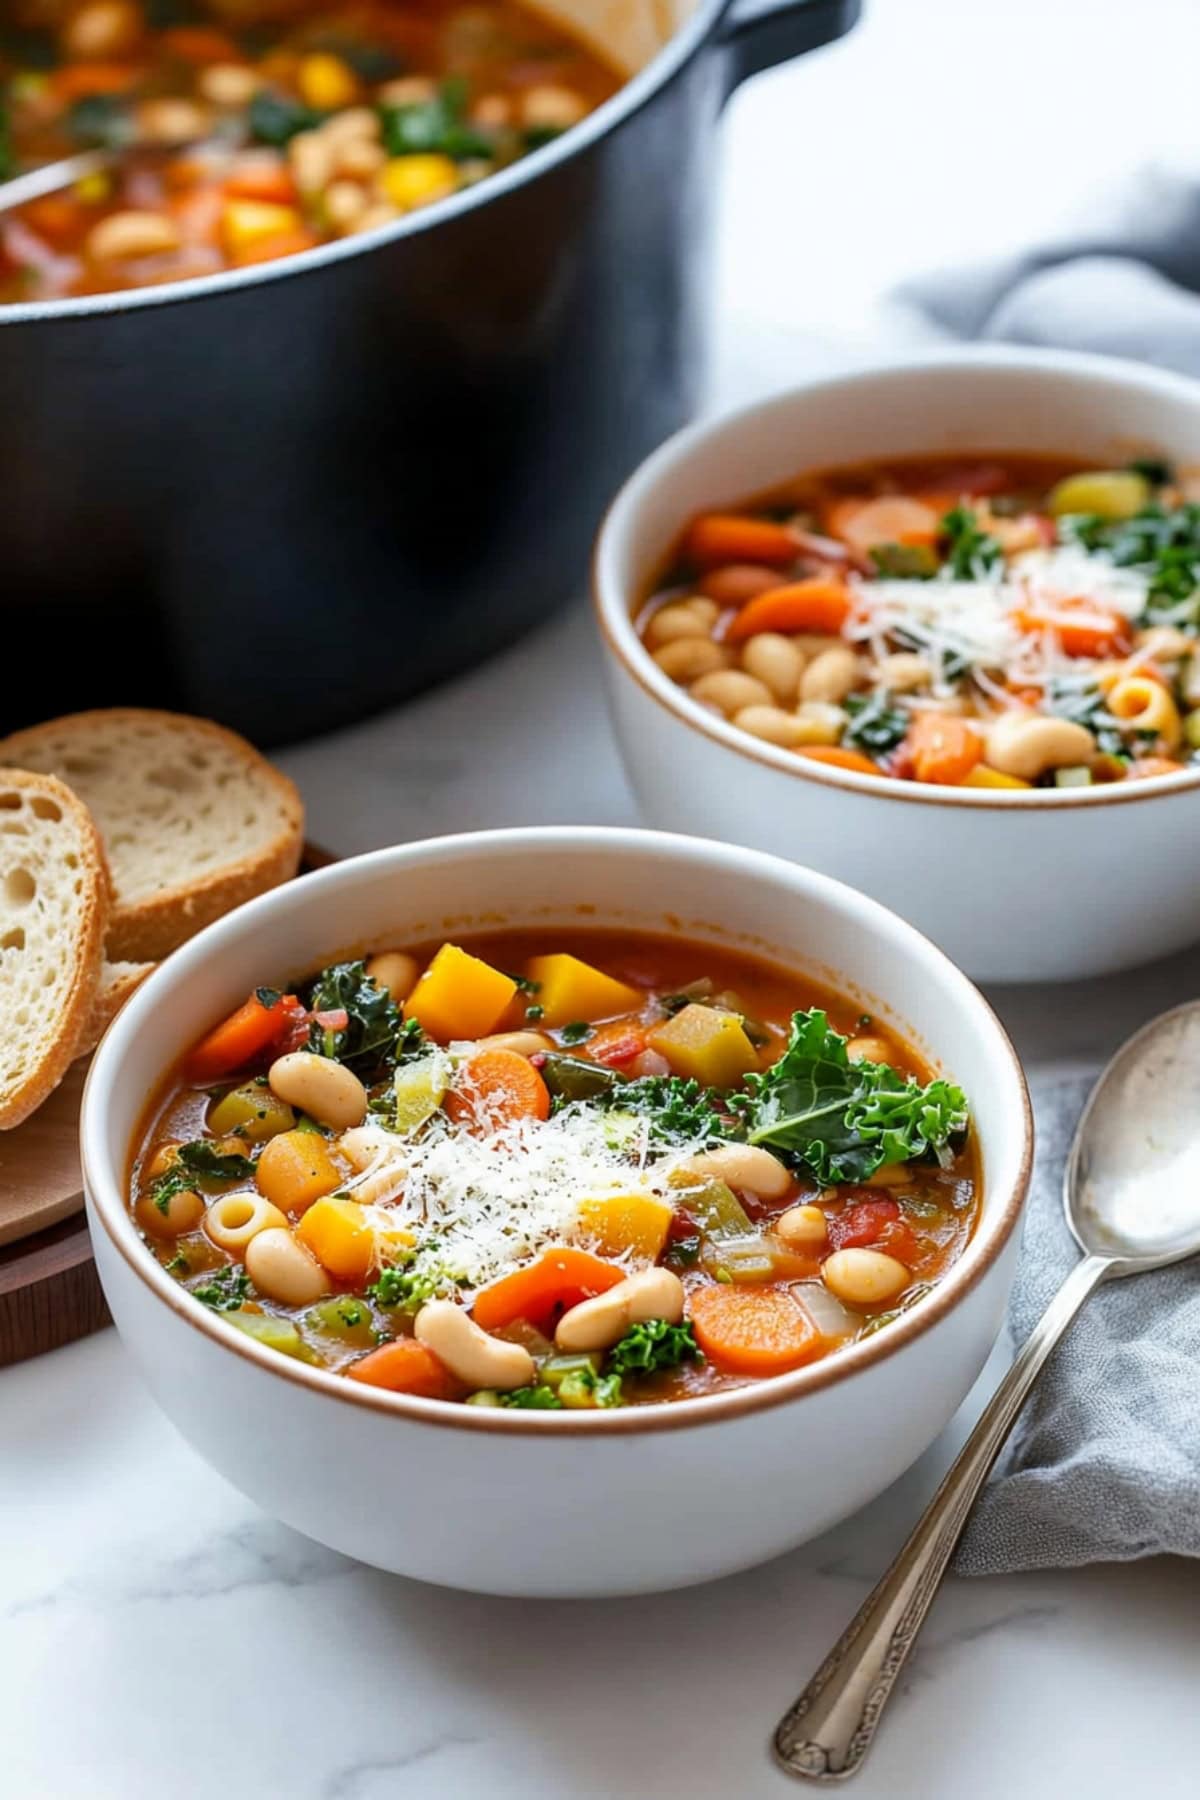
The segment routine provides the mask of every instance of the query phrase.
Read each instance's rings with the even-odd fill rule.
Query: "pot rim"
[[[183,304],[291,278],[341,262],[448,223],[513,192],[595,145],[648,103],[706,43],[720,17],[734,4],[734,0],[699,0],[694,11],[648,63],[622,84],[611,98],[561,136],[486,179],[428,207],[360,235],[336,240],[270,263],[219,272],[182,281],[95,295],[67,297],[0,306],[0,328],[31,323],[73,320]]]
[[[1200,382],[1170,371],[1105,354],[982,344],[931,351],[922,349],[799,384],[687,426],[668,439],[631,474],[606,508],[593,547],[591,594],[604,649],[647,696],[684,725],[742,757],[796,781],[907,804],[1030,813],[1130,804],[1195,791],[1200,785],[1200,766],[1174,773],[1077,789],[995,790],[938,786],[839,769],[752,737],[695,700],[658,669],[633,627],[635,596],[623,591],[616,575],[614,541],[674,471],[726,430],[752,437],[761,419],[810,395],[867,386],[894,374],[997,367],[1048,375],[1059,373],[1119,386],[1124,382],[1189,398],[1200,411]]]
[[[783,1406],[857,1376],[904,1349],[938,1325],[976,1288],[1004,1252],[1021,1217],[1033,1165],[1033,1117],[1023,1069],[1005,1028],[982,993],[944,952],[914,927],[856,889],[775,856],[688,836],[636,828],[551,826],[510,828],[441,837],[377,850],[333,864],[237,908],[183,945],[137,991],[107,1034],[89,1069],[81,1105],[80,1150],[89,1217],[147,1290],[152,1304],[164,1306],[221,1350],[328,1400],[442,1429],[535,1436],[622,1436],[701,1428]],[[900,956],[914,954],[939,966],[951,985],[961,987],[960,1004],[973,1009],[1013,1080],[1021,1149],[1012,1179],[998,1195],[994,1217],[980,1221],[963,1254],[927,1297],[885,1329],[810,1365],[735,1389],[689,1399],[608,1411],[559,1413],[477,1408],[372,1389],[335,1373],[293,1361],[228,1328],[177,1284],[133,1235],[124,1192],[125,1174],[112,1171],[103,1145],[106,1100],[142,1015],[158,1003],[158,991],[221,955],[224,939],[266,918],[282,904],[341,884],[369,865],[454,862],[505,850],[562,857],[587,849],[664,853],[674,861],[702,865],[733,861],[746,878],[800,875],[839,906],[873,921]],[[982,1173],[985,1204],[990,1178],[986,1162]]]

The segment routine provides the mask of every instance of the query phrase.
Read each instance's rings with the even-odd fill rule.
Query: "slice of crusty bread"
[[[91,1054],[126,1001],[156,965],[151,962],[104,962],[101,967],[99,980],[89,1015],[76,1048],[76,1056]]]
[[[98,989],[110,887],[100,838],[89,813],[72,791],[51,776],[0,768],[0,1013],[5,1025],[0,1037],[0,1128],[7,1129],[27,1118],[57,1085],[74,1056]]]
[[[204,926],[242,902],[294,875],[303,845],[303,810],[296,787],[239,736],[207,721],[154,710],[110,709],[73,714],[0,739],[0,763],[52,773],[70,785],[92,812],[104,842],[114,887],[106,953],[113,962],[157,961]]]

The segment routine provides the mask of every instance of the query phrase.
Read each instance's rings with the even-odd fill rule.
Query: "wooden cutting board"
[[[51,1098],[18,1128],[0,1134],[0,1368],[85,1336],[110,1322],[94,1266],[86,1222],[78,1148],[79,1107],[90,1058],[75,1064]],[[301,873],[327,865],[337,859],[315,845],[305,845]]]

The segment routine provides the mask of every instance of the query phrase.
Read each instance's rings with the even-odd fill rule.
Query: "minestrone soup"
[[[130,1207],[149,1251],[196,1300],[263,1346],[377,1388],[485,1407],[584,1410],[684,1399],[794,1370],[878,1330],[922,1298],[964,1250],[978,1216],[979,1188],[966,1097],[854,1003],[746,955],[670,939],[594,931],[498,935],[338,962],[291,986],[264,985],[195,1045],[155,1102],[131,1172]]]
[[[0,24],[0,180],[90,148],[121,152],[111,166],[86,174],[70,187],[0,215],[0,302],[27,301],[170,282],[287,256],[331,239],[367,231],[473,184],[571,127],[618,88],[618,75],[560,30],[511,0],[331,0],[324,5],[308,0],[217,0],[203,9],[182,0],[82,0],[79,5],[35,8],[29,24]]]
[[[1182,771],[1200,759],[1200,488],[1158,460],[1095,471],[1065,461],[1006,455],[962,461],[911,459],[806,474],[762,501],[692,520],[638,618],[642,639],[660,669],[700,703],[753,737],[836,768],[930,784],[1015,793],[1045,787],[1070,790]]]

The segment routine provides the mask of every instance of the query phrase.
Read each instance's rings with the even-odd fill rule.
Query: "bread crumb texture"
[[[0,762],[53,774],[71,787],[91,811],[103,839],[114,886],[108,951],[115,961],[154,961],[225,911],[295,873],[303,839],[303,813],[296,787],[239,736],[207,721],[152,710],[108,709],[72,715],[19,732],[0,742]]]
[[[6,1030],[0,1036],[0,1127],[12,1126],[33,1111],[55,1086],[71,1060],[97,993],[107,904],[107,878],[99,841],[89,817],[74,795],[55,780],[0,769],[0,986]]]

